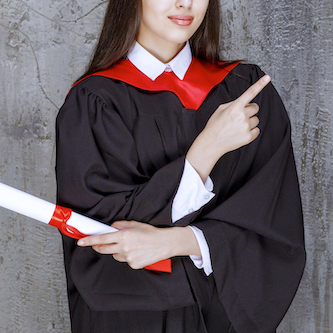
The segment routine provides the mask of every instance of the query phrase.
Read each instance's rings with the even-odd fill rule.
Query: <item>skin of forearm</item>
[[[168,239],[167,241],[169,254],[168,252],[167,258],[168,257],[182,256],[197,255],[201,255],[200,248],[194,233],[190,227],[171,227],[173,228],[160,229],[164,231]]]
[[[208,149],[207,144],[202,139],[200,134],[192,145],[187,153],[186,158],[199,175],[203,182],[205,183],[212,170],[222,154],[211,151],[211,149]]]

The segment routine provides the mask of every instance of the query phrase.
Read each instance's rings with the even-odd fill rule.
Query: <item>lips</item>
[[[191,16],[185,15],[187,16],[179,15],[173,15],[168,17],[172,22],[178,25],[185,26],[187,26],[191,24],[194,18],[195,17]]]

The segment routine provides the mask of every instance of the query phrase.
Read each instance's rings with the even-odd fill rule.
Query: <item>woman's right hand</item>
[[[196,170],[204,183],[211,171],[219,159],[225,154],[248,144],[257,138],[260,132],[258,127],[259,120],[256,115],[259,110],[259,106],[254,103],[250,103],[270,81],[270,77],[265,75],[255,83],[240,96],[235,100],[229,103],[220,105],[209,119],[204,129],[198,136],[191,146],[186,157],[189,162]]]

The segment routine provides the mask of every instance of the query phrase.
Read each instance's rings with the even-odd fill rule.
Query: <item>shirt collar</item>
[[[192,59],[192,55],[190,46],[188,41],[182,50],[168,63],[164,63],[159,60],[150,53],[137,42],[136,41],[129,51],[127,57],[131,62],[134,66],[147,76],[153,81],[165,71],[173,71],[176,76],[182,81],[191,63]]]

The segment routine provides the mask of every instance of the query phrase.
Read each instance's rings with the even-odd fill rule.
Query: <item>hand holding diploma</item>
[[[79,239],[92,235],[97,235],[114,233],[118,231],[118,229],[112,227],[74,212],[68,208],[59,206],[46,201],[1,183],[0,184],[0,206],[39,221],[56,227],[64,234],[72,238]],[[152,270],[171,272],[171,260],[167,259],[144,268]]]
[[[191,227],[177,227],[159,228],[145,223],[134,221],[117,221],[112,224],[119,232],[87,237],[79,240],[78,246],[92,246],[95,251],[100,253],[113,255],[114,259],[121,262],[125,262],[134,269],[147,268],[147,266],[157,262],[162,263],[170,257],[196,255],[201,255],[200,248]]]
[[[130,267],[134,269],[139,269],[171,256],[166,249],[168,248],[168,239],[164,235],[165,229],[157,228],[148,224],[135,221],[118,221],[112,224],[119,230],[119,232],[87,237],[79,240],[78,243],[79,246],[91,246],[97,252],[104,254],[109,254],[113,256],[116,261],[123,262],[127,262]]]

